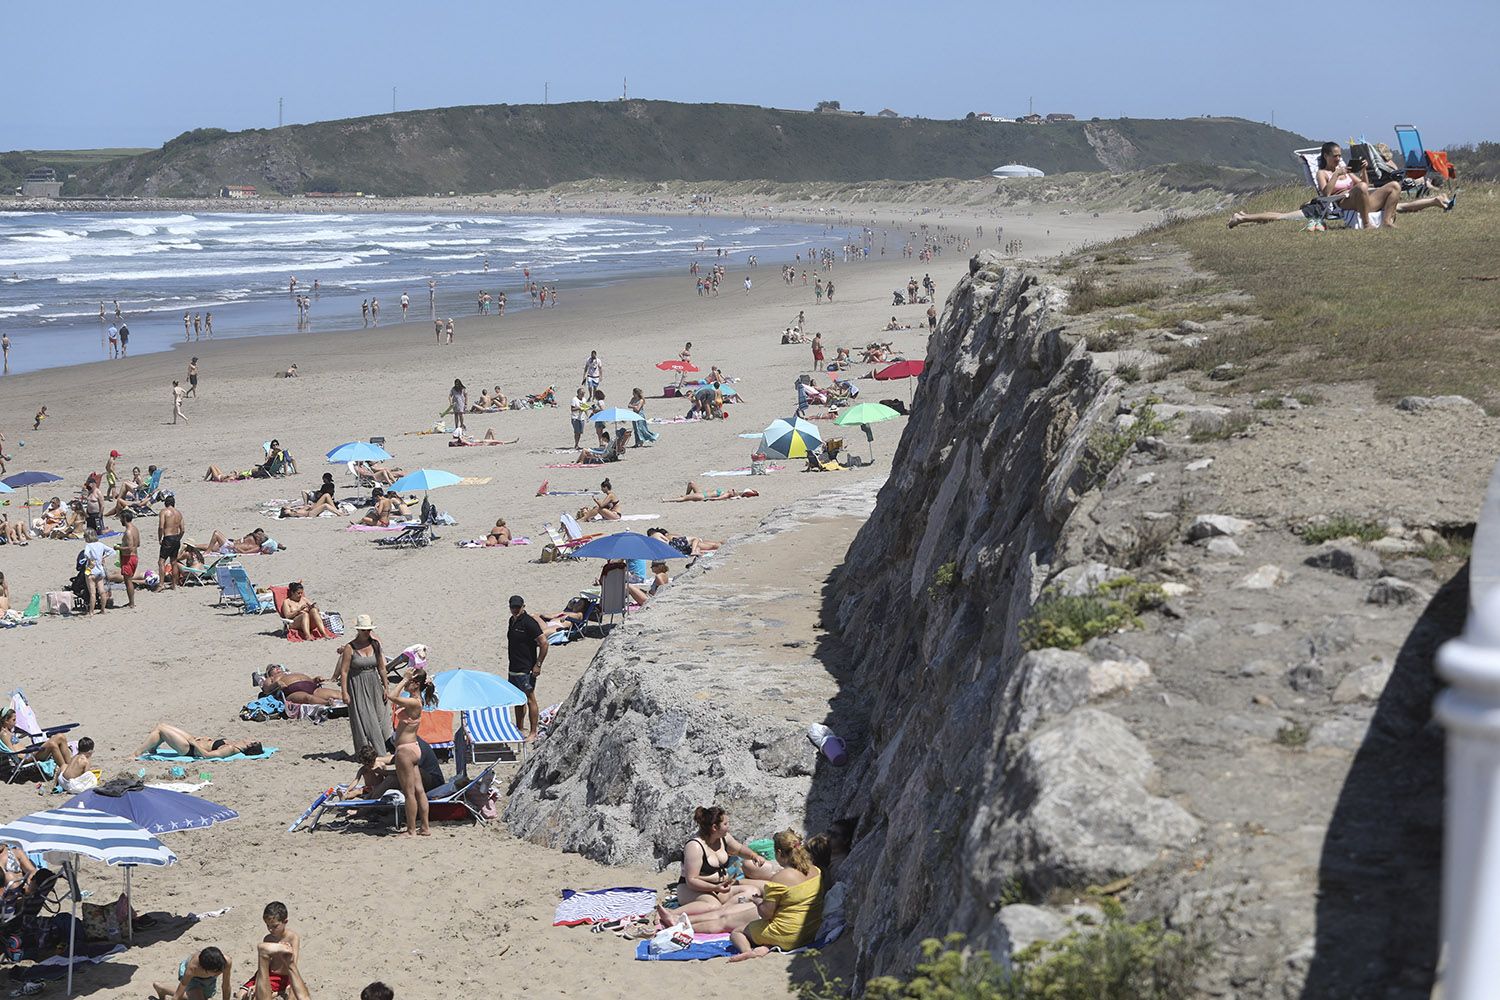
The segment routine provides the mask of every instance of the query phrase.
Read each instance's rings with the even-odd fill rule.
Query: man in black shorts
[[[526,694],[526,705],[515,707],[517,730],[525,728],[528,712],[530,719],[526,740],[535,739],[538,730],[539,710],[535,690],[535,684],[548,650],[548,646],[540,625],[534,617],[525,611],[524,599],[518,595],[509,598],[510,616],[507,632],[509,682]]]
[[[183,515],[177,510],[174,496],[169,493],[164,498],[164,506],[159,515],[158,532],[160,541],[159,550],[159,570],[162,587],[169,589],[175,588],[180,582],[180,566],[179,557],[184,528]]]

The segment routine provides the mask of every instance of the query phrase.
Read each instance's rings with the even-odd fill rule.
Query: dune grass
[[[1197,266],[1213,272],[1254,297],[1252,311],[1270,320],[1247,331],[1177,352],[1169,368],[1205,370],[1228,361],[1250,367],[1242,388],[1285,388],[1312,382],[1369,381],[1384,401],[1407,395],[1460,394],[1494,411],[1500,400],[1500,187],[1479,184],[1461,191],[1457,209],[1449,214],[1437,209],[1402,216],[1397,230],[1304,232],[1295,221],[1226,229],[1227,216],[1207,217],[1166,226],[1147,238],[1173,241],[1188,250]],[[1305,191],[1289,189],[1260,196],[1243,205],[1246,211],[1288,211],[1304,200]]]

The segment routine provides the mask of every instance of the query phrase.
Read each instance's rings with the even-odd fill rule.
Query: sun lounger
[[[432,819],[439,820],[444,818],[443,806],[460,805],[478,824],[487,822],[483,815],[483,809],[493,783],[495,765],[491,764],[471,781],[460,784],[461,778],[456,778],[426,792]],[[317,805],[308,829],[316,830],[326,812],[331,810],[349,820],[362,813],[378,818],[383,814],[388,814],[393,828],[403,826],[405,799],[400,792],[394,790],[377,799],[337,800],[329,797]]]
[[[525,741],[524,737],[514,723],[514,710],[511,706],[465,711],[462,724],[456,737],[455,752],[460,774],[465,773],[467,764],[505,763],[520,764]]]
[[[426,547],[440,538],[432,532],[431,526],[425,524],[407,525],[395,536],[374,539],[375,544],[391,548],[417,548]]]

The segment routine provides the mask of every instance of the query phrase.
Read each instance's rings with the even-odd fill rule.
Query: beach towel
[[[567,889],[562,891],[563,899],[557,906],[554,918],[554,926],[577,926],[651,914],[655,911],[656,895],[653,890],[639,887],[615,887],[606,889],[583,891]]]
[[[623,521],[635,521],[659,519],[661,515],[657,514],[626,514],[617,519]]]
[[[552,464],[544,464],[541,468],[563,468],[572,469],[593,468],[603,463],[554,463]]]
[[[251,757],[239,752],[228,757],[214,758],[205,758],[180,755],[170,749],[159,748],[155,751],[139,756],[138,760],[167,762],[174,763],[194,762],[199,764],[218,763],[237,760],[264,760],[277,752],[279,748],[266,746],[259,755]]]
[[[486,485],[493,482],[493,477],[485,476],[479,477],[464,477],[457,485],[471,486],[478,485]]]
[[[385,526],[354,524],[347,526],[346,530],[352,532],[393,531],[399,531],[412,526],[418,526],[418,522],[393,522],[392,524]]]
[[[702,474],[706,477],[719,477],[748,476],[753,473],[749,467],[732,470],[711,470]],[[786,467],[779,465],[769,465],[765,468],[767,473],[781,471]]]
[[[734,954],[734,948],[727,938],[716,941],[700,941],[696,934],[694,942],[681,950],[654,954],[650,952],[650,941],[638,941],[635,952],[635,959],[642,961],[699,961],[717,958],[726,958]]]
[[[480,548],[478,549],[489,548],[502,549],[507,546],[495,545],[487,545],[483,538],[457,541],[456,545],[461,548],[470,549]],[[525,545],[531,544],[530,540],[524,537],[520,538],[513,537],[510,542],[510,546]]]

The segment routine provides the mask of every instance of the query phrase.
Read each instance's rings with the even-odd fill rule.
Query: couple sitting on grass
[[[677,885],[678,908],[657,907],[656,916],[660,927],[672,927],[686,914],[695,933],[730,932],[736,961],[763,956],[773,948],[789,951],[806,946],[815,939],[823,916],[824,873],[837,847],[832,837],[821,835],[806,841],[791,828],[774,834],[775,862],[769,862],[729,834],[729,815],[721,806],[699,807],[693,811],[699,834],[685,845],[682,872]],[[744,875],[731,873],[731,861],[738,858]]]

